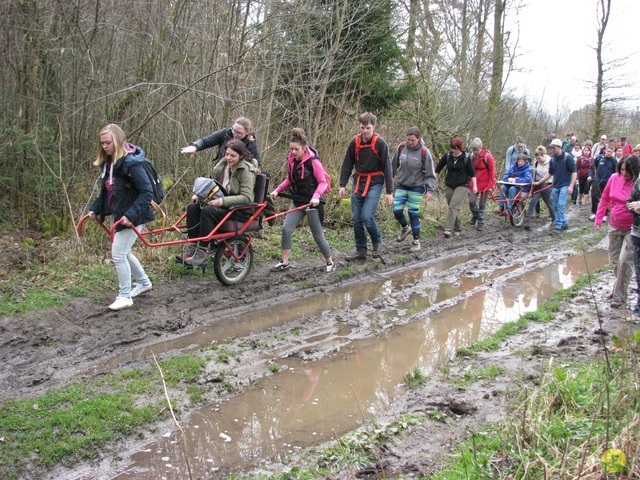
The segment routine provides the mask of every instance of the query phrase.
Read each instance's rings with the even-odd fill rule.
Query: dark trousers
[[[602,182],[598,183],[594,182],[591,188],[591,201],[592,199],[591,208],[591,213],[596,214],[599,203],[601,198],[602,192],[606,186],[606,182]]]
[[[187,206],[187,231],[189,238],[195,238],[207,236],[224,217],[228,213],[228,209],[219,207],[207,206],[202,208],[200,203],[192,203]],[[200,246],[208,248],[209,242],[200,242]]]

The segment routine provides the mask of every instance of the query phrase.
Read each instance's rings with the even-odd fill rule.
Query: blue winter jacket
[[[531,167],[529,163],[525,162],[523,166],[520,167],[516,161],[502,177],[502,181],[507,182],[511,178],[515,178],[516,183],[523,184],[529,184],[522,189],[523,192],[527,192],[530,190],[531,178]]]
[[[129,153],[117,161],[113,168],[114,186],[114,201],[113,212],[111,212],[107,204],[107,190],[105,186],[110,174],[110,163],[104,163],[100,166],[103,172],[101,191],[89,209],[94,212],[104,221],[105,216],[112,214],[114,222],[125,216],[136,226],[144,224],[154,219],[153,211],[150,205],[153,198],[153,188],[142,164],[146,158],[144,150],[136,146],[127,144],[126,148]],[[116,229],[119,231],[127,227],[121,225]]]

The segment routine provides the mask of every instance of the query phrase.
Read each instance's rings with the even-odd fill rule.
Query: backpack
[[[363,146],[362,143],[362,138],[360,134],[355,137],[355,157],[356,161],[359,161],[359,153],[362,148],[371,148],[376,156],[379,157],[379,154],[376,148],[377,141],[379,137],[379,134],[374,133],[371,140],[371,143]]]
[[[426,156],[428,149],[425,145],[422,145],[421,153],[422,165],[422,173],[425,174],[426,172]],[[398,155],[400,155],[405,146],[405,142],[402,142],[398,147]]]
[[[323,195],[329,194],[331,191],[331,178],[324,165],[321,161],[320,161],[322,165],[324,177],[326,182],[326,187],[324,193],[323,191]]]
[[[145,158],[144,162],[142,162],[143,169],[144,169],[151,184],[153,192],[153,202],[159,205],[165,198],[165,194],[163,184],[157,173],[156,169],[152,163],[149,159]]]

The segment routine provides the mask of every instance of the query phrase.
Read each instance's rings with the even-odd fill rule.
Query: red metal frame
[[[169,232],[175,232],[182,234],[187,225],[183,222],[186,216],[186,212],[173,224],[169,226],[142,232],[132,225],[131,228],[145,245],[149,247],[159,247],[192,243],[203,241],[207,242],[211,241],[220,240],[224,241],[226,248],[228,244],[225,240],[233,238],[246,233],[251,223],[257,219],[263,212],[267,204],[266,203],[251,204],[235,207],[229,210],[223,218],[207,236],[194,238],[184,238],[176,240],[153,242],[147,241],[148,236],[162,234]],[[249,219],[243,223],[239,229],[231,231],[220,231],[224,223],[229,220],[233,212],[245,209],[254,209],[253,213]],[[92,216],[102,228],[109,236],[112,243],[114,236],[117,227],[122,223],[122,218],[117,221],[109,228],[96,216]],[[266,222],[294,211],[304,209],[310,205],[306,204],[301,206],[263,218],[262,221]],[[92,217],[87,214],[81,218],[78,224],[77,229],[78,237],[82,236],[84,222]],[[250,235],[248,245],[252,241]],[[228,247],[228,251],[232,251]]]
[[[501,181],[497,181],[495,188],[491,192],[489,196],[493,201],[501,205],[505,204],[509,199],[501,199],[500,196],[502,190],[501,185],[520,186],[520,188],[517,192],[515,197],[510,201],[521,201],[528,200],[533,194],[533,190],[534,186],[530,183],[520,184],[522,183],[513,183]],[[549,184],[544,187],[540,189],[536,190],[536,193],[551,188],[553,184]],[[526,192],[523,192],[524,188],[528,186],[532,187]],[[522,192],[526,195],[521,196]]]

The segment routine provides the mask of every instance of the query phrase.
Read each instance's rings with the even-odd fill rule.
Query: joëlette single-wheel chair
[[[541,188],[537,188],[531,183],[512,183],[504,181],[497,181],[495,189],[490,193],[490,198],[500,206],[503,213],[509,220],[512,226],[519,227],[523,225],[525,218],[528,204],[533,194],[551,188],[551,184],[547,184]],[[503,184],[515,188],[516,192],[512,199],[508,199],[506,194],[502,188]],[[507,202],[511,203],[511,207],[509,210]],[[531,187],[526,191],[524,189],[528,187]]]
[[[134,226],[130,227],[147,247],[159,247],[175,245],[182,245],[203,241],[210,242],[209,252],[213,252],[213,262],[215,275],[222,284],[228,286],[241,282],[249,273],[252,267],[254,257],[251,232],[260,230],[264,221],[269,221],[296,210],[305,209],[309,205],[304,205],[279,213],[264,217],[269,179],[267,174],[257,174],[254,192],[254,203],[233,207],[207,236],[194,238],[187,238],[183,235],[186,231],[186,211],[174,224],[155,229],[140,231]],[[93,217],[110,237],[112,242],[117,227],[122,221],[120,219],[109,228],[97,217]],[[242,210],[251,210],[251,216],[245,221],[237,221],[233,219],[234,213]],[[93,218],[86,214],[79,222],[77,228],[78,236],[82,236],[83,223],[88,219]],[[164,235],[171,232],[181,235],[180,239],[164,241]],[[161,241],[153,241],[153,237],[160,237]]]

